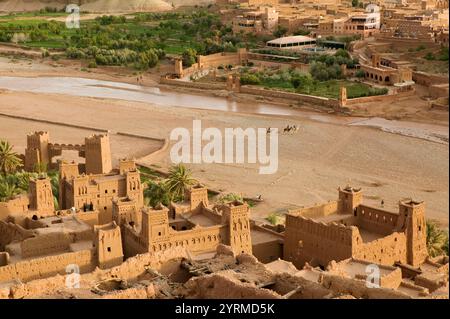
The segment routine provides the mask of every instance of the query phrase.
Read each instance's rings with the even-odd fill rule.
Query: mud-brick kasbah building
[[[286,227],[284,251],[286,260],[291,261],[298,267],[302,268],[306,262],[321,266],[325,266],[333,260],[337,261],[352,258],[385,265],[406,264],[417,267],[427,259],[426,236],[425,211],[424,202],[405,201],[399,202],[399,212],[392,212],[368,206],[362,203],[362,191],[349,187],[344,189],[339,189],[339,196],[338,200],[315,206],[292,211],[286,216]]]
[[[152,253],[157,259],[158,254],[182,249],[192,256],[207,258],[213,257],[219,245],[228,245],[233,255],[252,254],[262,263],[271,263],[281,259],[292,263],[299,269],[312,266],[324,269],[334,262],[354,261],[377,264],[381,267],[397,267],[406,273],[420,274],[423,266],[448,269],[448,257],[445,265],[437,264],[428,258],[426,246],[425,203],[409,201],[399,202],[399,212],[392,212],[362,204],[362,190],[349,187],[338,190],[338,199],[320,205],[291,211],[287,214],[285,226],[276,227],[252,221],[249,205],[238,201],[211,205],[206,187],[196,185],[186,190],[185,202],[153,207],[145,206],[143,196],[144,186],[140,180],[140,173],[134,161],[120,160],[116,169],[112,167],[108,134],[89,136],[82,145],[51,144],[48,132],[37,132],[29,135],[27,148],[23,156],[26,170],[42,163],[59,168],[59,210],[55,210],[51,182],[46,176],[31,181],[28,193],[0,203],[0,284],[17,281],[25,282],[66,273],[66,266],[77,264],[81,273],[93,272],[96,268],[107,269],[122,264],[124,260],[145,253]],[[53,158],[63,150],[76,150],[84,163],[53,162]],[[427,287],[435,289],[444,285],[441,272],[438,280],[426,278]]]

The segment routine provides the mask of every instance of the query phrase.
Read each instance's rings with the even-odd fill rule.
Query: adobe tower
[[[110,145],[109,135],[105,134],[106,135],[95,135],[85,138],[85,147],[86,169],[86,174],[105,174],[110,173],[112,169],[112,165]]]
[[[238,201],[235,201],[224,205],[223,215],[222,216],[222,222],[224,225],[227,221],[229,224],[229,244],[236,255],[243,253],[252,254],[252,247],[250,231],[249,212],[249,208],[246,203],[242,203]]]

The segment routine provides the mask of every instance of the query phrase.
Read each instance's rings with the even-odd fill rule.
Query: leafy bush
[[[188,67],[189,67],[196,63],[196,59],[197,53],[195,49],[189,48],[185,50],[182,55],[183,66]]]
[[[426,49],[426,47],[422,44],[420,45],[416,48],[416,51],[421,51]]]
[[[274,213],[270,214],[270,215],[266,217],[266,219],[269,223],[273,225],[277,225],[278,223],[279,216],[275,213]]]
[[[70,47],[66,49],[66,54],[68,58],[75,59],[83,59],[87,56],[86,55],[83,51],[83,50],[72,47]]]
[[[431,61],[431,60],[435,60],[436,58],[433,53],[429,52],[424,56],[425,59]]]
[[[306,91],[310,91],[309,90],[313,84],[313,80],[310,74],[296,74],[291,78],[291,82],[294,88],[298,89],[299,88],[306,89]]]
[[[44,58],[49,56],[50,54],[48,50],[44,48],[41,48],[41,56]]]
[[[365,76],[365,72],[362,70],[358,70],[355,72],[355,76],[359,78],[364,78]]]
[[[274,31],[273,35],[278,38],[281,37],[285,36],[286,35],[288,30],[287,29],[287,28],[280,26],[279,25],[275,31]]]
[[[257,75],[253,74],[242,74],[240,80],[242,85],[257,85],[261,83],[261,81]]]
[[[332,79],[337,79],[342,77],[342,72],[338,64],[333,64],[328,66],[327,64],[320,62],[313,62],[310,67],[310,72],[312,76],[315,80],[322,81],[326,81]]]
[[[241,195],[233,193],[229,193],[225,195],[223,195],[218,199],[218,203],[223,204],[225,204],[231,202],[237,201],[242,202],[244,201]]]
[[[9,32],[4,30],[0,30],[0,42],[10,42],[13,37],[13,33],[11,32]]]

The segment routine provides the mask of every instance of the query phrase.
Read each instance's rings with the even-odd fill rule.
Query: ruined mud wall
[[[449,83],[449,79],[448,77],[436,75],[418,71],[414,71],[412,74],[413,81],[414,81],[418,84],[420,84],[428,87],[432,85]]]
[[[379,239],[366,243],[355,245],[352,254],[353,258],[368,261],[385,265],[392,265],[398,262],[405,263],[407,262],[406,237],[404,233],[399,233],[395,232],[395,233]]]
[[[5,221],[8,216],[9,215],[22,213],[28,211],[29,199],[27,195],[22,195],[18,197],[10,200],[6,202],[0,202],[0,221]]]
[[[339,261],[352,257],[352,247],[354,246],[359,233],[356,227],[333,223],[329,225],[299,216],[286,215],[286,225],[284,249],[284,254],[285,260],[290,261],[298,268],[303,267],[305,263],[313,261],[325,267],[331,260]]]
[[[143,238],[136,234],[134,229],[129,225],[125,225],[122,229],[123,242],[124,256],[126,258],[134,256],[138,254],[142,254],[148,251],[148,244]]]
[[[422,37],[413,39],[401,38],[396,38],[391,35],[391,33],[385,33],[382,32],[374,34],[375,38],[381,42],[385,42],[390,44],[392,46],[398,47],[402,47],[406,49],[413,48],[413,49],[417,48],[418,43],[424,44],[428,48],[434,48],[436,49],[440,47],[440,45],[432,41],[431,37]]]
[[[396,228],[398,218],[398,214],[384,210],[364,205],[359,205],[357,208],[357,220],[358,226],[364,229],[374,233],[384,235],[388,235],[392,233]]]
[[[213,274],[205,276],[192,278],[185,285],[189,292],[188,298],[199,299],[281,299],[280,295],[273,291],[268,289],[261,289],[250,283],[243,283],[232,276],[233,275],[227,276],[223,274]]]
[[[429,87],[429,91],[432,98],[436,98],[436,99],[440,98],[444,98],[447,109],[448,111],[448,102],[449,90],[449,86],[446,82],[446,84],[438,84],[432,85]]]
[[[19,225],[2,221],[0,221],[0,251],[5,250],[5,246],[13,241],[21,241],[25,239],[33,236],[33,231],[25,229]]]
[[[344,294],[348,294],[352,295],[357,298],[380,299],[410,299],[411,297],[399,291],[388,288],[383,288],[383,287],[375,289],[373,288],[367,288],[365,280],[359,280],[328,274],[324,274],[321,282],[324,287],[333,291],[337,293]]]
[[[40,256],[64,252],[69,250],[69,246],[72,241],[70,237],[67,233],[50,233],[27,239],[21,242],[21,253],[23,258],[27,258],[31,257]]]
[[[113,278],[131,281],[136,279],[147,272],[147,267],[156,270],[160,270],[163,264],[170,260],[178,258],[188,258],[188,252],[180,247],[155,254],[151,253],[142,254],[128,259],[119,266],[105,270],[93,267],[82,274],[80,280],[81,289],[90,289],[99,281]],[[55,294],[60,290],[66,289],[66,276],[61,276],[66,272],[62,271],[50,278],[33,280],[24,284],[19,284],[6,289],[4,293],[0,290],[0,297],[7,298],[11,296],[14,298],[23,298],[25,297],[32,298],[44,295],[50,295]]]
[[[278,258],[283,259],[283,239],[273,241],[254,244],[252,246],[252,254],[257,258],[259,262],[264,263],[268,263],[277,260]]]
[[[96,262],[94,258],[94,253],[90,250],[83,250],[83,251],[68,253],[23,261],[5,266],[0,267],[0,282],[12,281],[16,279],[23,281],[28,281],[66,273],[66,268],[68,265],[75,264],[79,266],[81,274],[95,270]]]
[[[279,274],[274,278],[275,284],[271,288],[279,294],[285,296],[290,293],[289,299],[322,299],[330,295],[331,291],[322,286],[320,283],[306,279],[302,277],[289,275],[290,274],[282,273],[284,274]],[[297,291],[292,294],[296,289]],[[301,289],[297,288],[301,287]]]

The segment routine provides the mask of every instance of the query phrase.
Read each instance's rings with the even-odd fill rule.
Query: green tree
[[[352,7],[358,7],[359,5],[359,0],[352,0]]]
[[[261,82],[258,76],[254,74],[245,73],[241,75],[240,80],[242,85],[257,85],[261,83]]]
[[[301,35],[306,36],[310,34],[311,32],[310,30],[304,29],[300,29],[298,30],[293,34],[296,35]]]
[[[364,78],[365,76],[365,72],[362,70],[358,70],[355,72],[355,76],[359,78]]]
[[[10,173],[14,172],[18,167],[22,165],[22,162],[17,153],[13,151],[12,146],[7,141],[1,140],[0,143],[0,170],[3,174],[5,176]]]
[[[435,60],[435,57],[433,53],[429,52],[424,56],[425,59],[431,61],[431,60]]]
[[[448,255],[448,243],[449,239],[448,234],[437,226],[437,224],[431,221],[426,221],[427,240],[426,238],[427,249],[430,256],[433,257],[444,254]]]
[[[196,63],[196,60],[197,52],[195,49],[191,48],[187,48],[183,53],[182,56],[183,66],[188,67],[189,67]]]
[[[170,205],[170,195],[168,191],[166,183],[163,181],[157,182],[149,180],[147,183],[147,187],[144,191],[145,204],[155,208],[158,204],[162,204],[166,206]]]
[[[277,26],[279,27],[274,31],[273,35],[278,38],[281,37],[285,36],[286,35],[288,30],[287,29],[287,28],[281,26]]]
[[[341,56],[341,57],[349,59],[350,57],[350,55],[348,51],[344,49],[341,49],[341,48],[336,51],[335,56],[337,57]]]
[[[292,77],[291,82],[294,87],[294,88],[299,89],[309,94],[311,89],[313,85],[313,80],[310,74],[299,74]]]
[[[193,185],[197,182],[192,176],[191,171],[182,164],[177,164],[179,165],[172,166],[169,171],[169,175],[166,182],[167,189],[170,195],[172,201],[180,201],[184,199],[184,195],[185,189],[192,185]]]

